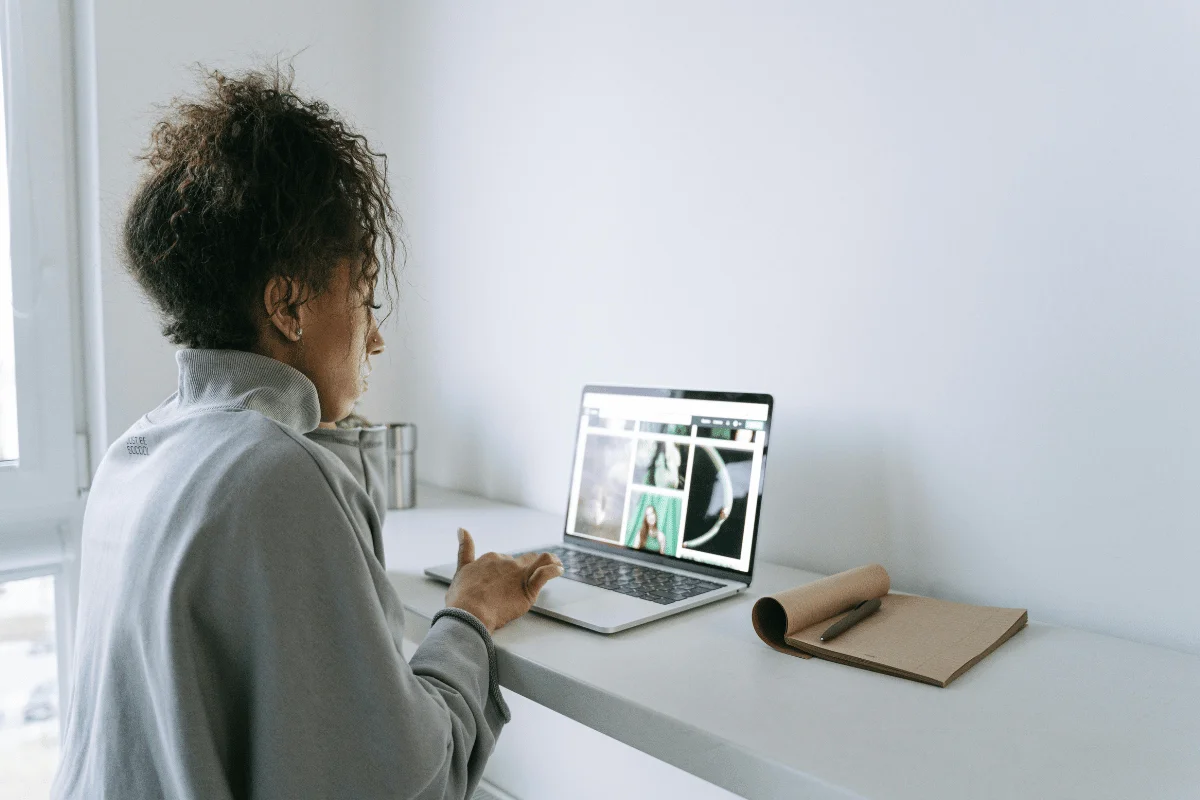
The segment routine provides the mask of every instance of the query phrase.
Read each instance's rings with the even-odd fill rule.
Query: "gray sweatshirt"
[[[181,350],[178,392],[130,428],[108,451],[94,479],[84,517],[79,608],[71,696],[53,797],[98,800],[266,798],[466,798],[473,792],[509,712],[497,686],[494,646],[485,626],[465,611],[443,610],[408,664],[402,657],[403,608],[385,574],[381,546],[382,485],[367,448],[382,447],[382,430],[320,431],[317,389],[303,374],[273,359],[239,351]]]

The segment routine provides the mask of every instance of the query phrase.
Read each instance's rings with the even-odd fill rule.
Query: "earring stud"
[[[298,340],[302,337],[303,333],[303,329],[299,327],[296,331],[295,335],[295,339]]]

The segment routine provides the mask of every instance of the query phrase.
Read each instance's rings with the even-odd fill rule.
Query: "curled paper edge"
[[[786,644],[785,637],[824,619],[829,619],[866,600],[887,595],[890,590],[890,576],[880,564],[871,564],[855,568],[759,599],[752,608],[752,623],[757,634],[763,642],[777,651],[804,658],[811,656]]]

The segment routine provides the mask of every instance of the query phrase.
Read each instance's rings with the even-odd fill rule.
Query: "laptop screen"
[[[587,386],[583,391],[565,533],[593,541],[746,574],[751,572],[773,399],[768,395]]]

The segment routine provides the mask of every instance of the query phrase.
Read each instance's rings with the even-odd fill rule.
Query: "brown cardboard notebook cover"
[[[755,628],[762,640],[779,651],[803,657],[815,656],[829,660],[944,687],[1021,629],[1028,622],[1026,610],[977,606],[909,595],[889,595],[890,579],[882,566],[869,564],[758,600],[752,613]],[[830,642],[820,642],[820,635],[840,614],[857,603],[876,597],[881,598],[881,609]]]

